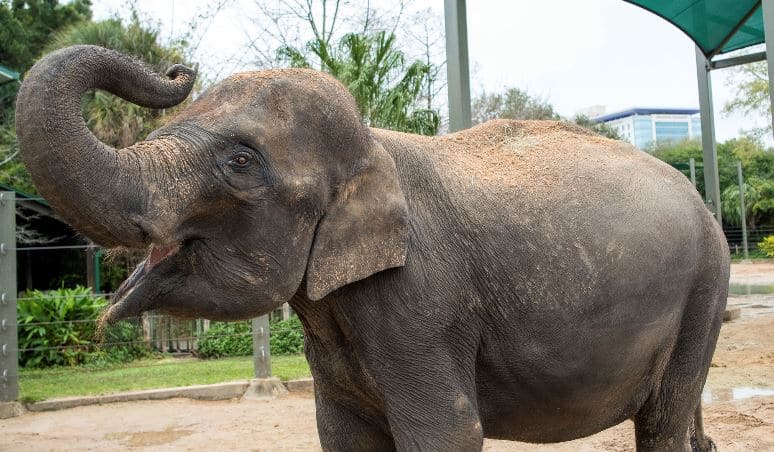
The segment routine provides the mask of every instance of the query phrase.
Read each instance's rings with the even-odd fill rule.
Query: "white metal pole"
[[[769,83],[770,105],[774,106],[774,58],[771,57],[774,56],[774,0],[762,0],[762,12],[765,36],[766,40],[766,50],[769,79]],[[774,114],[770,119],[772,123],[772,131],[774,134]],[[768,39],[770,35],[773,39]]]
[[[471,108],[468,53],[467,37],[466,0],[444,0],[445,19],[448,93],[449,109],[449,131],[453,132],[471,127]]]
[[[741,163],[739,160],[737,164],[738,181],[739,187],[740,209],[740,218],[742,227],[744,259],[749,259],[748,242],[746,222],[745,192],[743,175]]]
[[[17,400],[19,395],[18,374],[18,361],[17,350],[18,346],[17,329],[17,308],[16,304],[17,290],[16,257],[15,219],[15,192],[3,191],[0,195],[0,404]]]
[[[714,117],[709,63],[700,48],[696,47],[696,58],[700,113],[702,133],[703,163],[706,196],[709,209],[713,212],[718,222],[722,225],[722,218],[720,202],[719,177],[717,163],[717,155],[714,126]]]

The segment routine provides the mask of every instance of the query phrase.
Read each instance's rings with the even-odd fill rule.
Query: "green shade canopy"
[[[623,0],[647,10],[669,21],[686,33],[709,58],[713,56],[765,42],[761,0]]]
[[[19,80],[19,73],[13,71],[6,67],[0,65],[0,84],[14,80]]]

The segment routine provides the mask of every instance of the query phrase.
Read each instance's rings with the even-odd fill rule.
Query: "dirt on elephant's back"
[[[641,151],[637,150],[627,143],[603,137],[571,123],[556,121],[530,121],[494,120],[467,130],[444,136],[433,138],[437,145],[432,148],[440,170],[458,180],[497,187],[508,190],[517,187],[523,190],[538,191],[548,195],[562,192],[561,187],[577,187],[583,178],[594,177],[604,173],[614,176],[625,174],[629,177],[643,177],[652,172],[658,172],[658,178],[673,178],[676,173]],[[629,171],[636,166],[637,172]]]

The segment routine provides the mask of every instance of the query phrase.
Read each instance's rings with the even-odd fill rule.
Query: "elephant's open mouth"
[[[160,246],[153,244],[145,260],[138,265],[132,273],[119,287],[114,294],[111,304],[103,314],[101,322],[113,323],[122,319],[139,315],[143,312],[152,308],[151,304],[152,300],[143,294],[135,294],[136,289],[142,286],[143,282],[150,273],[163,262],[175,255],[179,254],[182,249],[188,246],[191,240],[187,240],[183,242]]]
[[[144,270],[147,272],[160,263],[161,261],[178,252],[182,245],[180,242],[172,245],[160,246],[152,245],[150,253],[144,262]]]

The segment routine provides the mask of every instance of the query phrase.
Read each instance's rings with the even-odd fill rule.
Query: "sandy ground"
[[[195,450],[253,450],[258,451],[319,450],[314,413],[314,402],[311,395],[291,395],[276,400],[209,402],[182,400],[136,402],[84,407],[45,413],[29,413],[14,419],[0,420],[0,451],[92,450],[155,450],[164,451]],[[706,431],[716,442],[720,451],[774,451],[774,294],[730,297],[729,304],[742,307],[742,317],[723,326],[704,394]],[[484,450],[489,451],[634,451],[633,426],[628,421],[591,437],[565,443],[541,446],[503,441],[486,440]],[[739,284],[774,284],[774,264],[735,264],[732,270],[732,282]]]
[[[764,261],[741,263],[733,263],[731,266],[731,284],[742,285],[774,285],[774,262]]]

